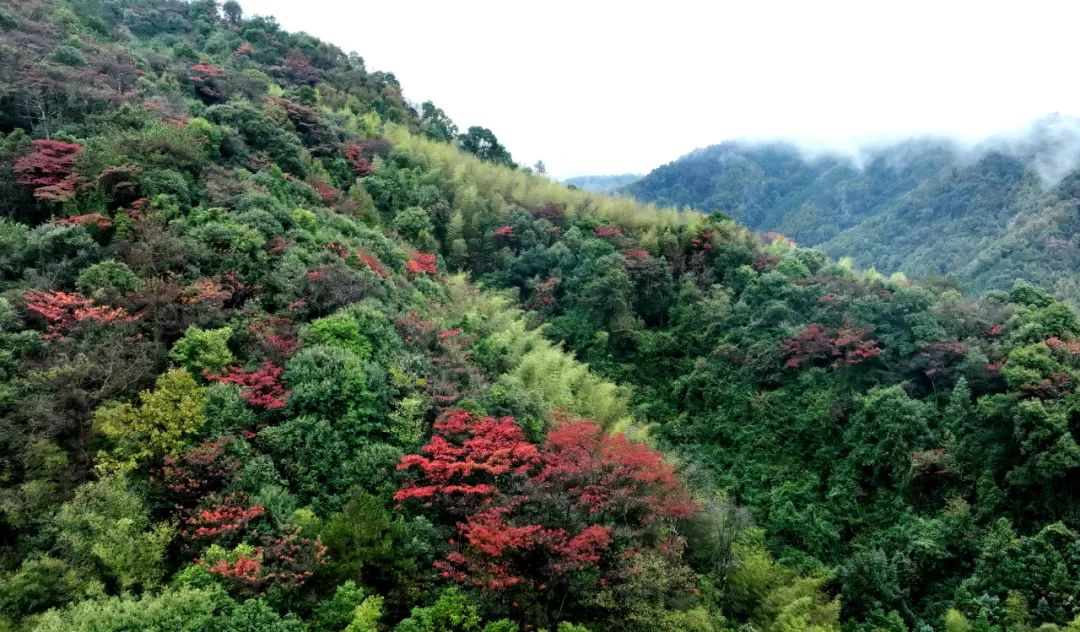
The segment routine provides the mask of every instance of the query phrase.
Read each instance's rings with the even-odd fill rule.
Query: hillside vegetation
[[[135,0],[41,0],[0,7],[0,630],[483,632],[1041,630],[1080,630],[1080,323],[1071,307],[1024,283],[968,301],[949,285],[862,272],[777,236],[767,240],[724,217],[678,212],[574,190],[518,167],[488,129],[459,130],[434,104],[408,105],[392,75],[365,70],[362,59],[224,3]]]
[[[865,150],[859,161],[840,154],[807,155],[792,145],[731,142],[699,150],[658,169],[622,190],[640,199],[670,205],[722,212],[757,230],[780,232],[802,245],[820,248],[833,257],[851,257],[857,265],[890,274],[899,271],[918,278],[947,277],[972,292],[1011,288],[1014,279],[1024,279],[1074,303],[1080,305],[1080,281],[1075,273],[1080,267],[1080,170],[1080,128],[1075,120],[1049,116],[1022,136],[993,139],[969,150],[947,140],[914,140]]]

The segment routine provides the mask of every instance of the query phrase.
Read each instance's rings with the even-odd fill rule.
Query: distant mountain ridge
[[[1080,266],[1080,120],[1056,115],[1039,120],[1024,134],[996,137],[970,148],[948,139],[916,139],[865,149],[859,157],[837,153],[807,154],[791,143],[730,142],[698,149],[619,190],[646,201],[724,213],[760,231],[780,231],[802,245],[818,247],[834,257],[851,256],[859,266],[920,277],[951,276],[970,290],[1008,289],[1017,278],[1030,281],[1074,302],[1080,301],[1080,283],[1075,272]]]
[[[620,174],[618,175],[597,175],[579,176],[565,179],[563,182],[566,184],[588,192],[599,193],[610,193],[622,187],[629,185],[643,177],[641,174]]]

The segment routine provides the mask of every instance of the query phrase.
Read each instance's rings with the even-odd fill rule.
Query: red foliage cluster
[[[413,251],[407,264],[407,271],[411,274],[438,274],[438,268],[436,254]]]
[[[256,590],[264,581],[261,551],[256,550],[254,555],[241,555],[232,560],[222,559],[209,566],[200,559],[199,564],[206,567],[208,572],[227,580],[231,583],[246,585]]]
[[[92,300],[75,293],[34,290],[24,295],[27,310],[41,317],[47,322],[46,339],[54,339],[61,338],[78,324],[87,321],[105,324],[123,322],[131,322],[136,318],[131,316],[122,308],[113,308],[105,306],[95,306]]]
[[[113,226],[113,222],[107,217],[103,215],[95,213],[86,214],[62,217],[53,218],[51,223],[58,225],[73,225],[92,226],[101,230],[105,230]]]
[[[599,237],[612,237],[621,236],[623,233],[621,229],[607,226],[599,226],[594,229],[594,234]]]
[[[204,373],[207,380],[236,385],[241,388],[241,395],[249,404],[269,409],[279,409],[286,406],[291,393],[285,389],[279,380],[284,369],[267,360],[260,368],[250,372],[245,371],[242,367],[236,366],[229,367],[227,374]]]
[[[342,195],[342,192],[321,179],[312,177],[309,182],[312,187],[321,200],[325,203],[331,203],[340,199]]]
[[[200,77],[224,77],[226,73],[224,69],[210,64],[202,63],[197,63],[192,66],[190,70],[191,73]]]
[[[651,256],[647,250],[640,248],[631,248],[623,251],[623,256],[629,260],[642,260],[649,259]]]
[[[1080,341],[1064,341],[1057,337],[1052,337],[1044,341],[1044,344],[1052,350],[1058,352],[1071,356],[1080,356]]]
[[[563,424],[549,433],[543,451],[545,467],[533,480],[541,487],[575,499],[593,517],[605,517],[622,523],[643,526],[661,518],[685,518],[694,512],[692,500],[673,470],[656,451],[643,444],[631,441],[622,434],[608,435],[598,423],[578,421]]]
[[[243,42],[234,51],[236,55],[248,55],[255,52],[255,48],[251,43],[247,42]]]
[[[197,562],[212,574],[225,579],[234,591],[247,596],[253,596],[272,583],[279,588],[289,589],[302,587],[313,575],[314,570],[323,563],[328,549],[317,539],[306,538],[293,533],[287,533],[279,537],[264,536],[260,546],[251,547],[251,553],[244,553],[229,559],[220,559],[211,564],[202,559]]]
[[[493,231],[493,235],[497,238],[511,240],[515,237],[514,230],[512,226],[507,224],[498,227]]]
[[[32,140],[33,153],[21,158],[14,163],[13,170],[17,183],[34,188],[34,197],[39,200],[61,202],[70,200],[75,197],[77,178],[74,170],[78,154],[83,150],[82,145],[53,140]]]
[[[821,324],[813,323],[791,338],[781,343],[781,352],[786,357],[785,368],[797,368],[807,363],[826,362],[834,364],[856,365],[883,353],[876,340],[863,338],[869,330],[846,325],[841,327],[831,335]]]
[[[1020,388],[1021,392],[1030,397],[1035,397],[1041,399],[1056,399],[1064,396],[1072,392],[1074,383],[1072,376],[1065,372],[1061,371],[1056,371],[1049,374],[1037,382],[1024,384]]]
[[[498,591],[545,591],[585,569],[611,570],[605,561],[617,546],[630,549],[654,541],[650,534],[664,521],[687,517],[696,510],[689,493],[658,453],[621,435],[608,436],[599,425],[588,421],[567,421],[549,433],[543,446],[530,443],[512,418],[478,417],[464,410],[450,410],[436,423],[434,437],[417,454],[404,457],[398,467],[417,475],[395,494],[397,502],[418,501],[424,508],[437,508],[442,514],[436,516],[456,525],[458,537],[450,541],[452,550],[435,565],[445,578]]]
[[[715,231],[711,230],[703,230],[701,234],[692,238],[691,241],[691,246],[696,250],[709,250],[714,249]]]
[[[456,336],[462,333],[462,330],[459,328],[453,328],[453,329],[442,331],[437,334],[437,339],[444,340]]]
[[[361,249],[357,249],[354,254],[358,261],[370,269],[381,277],[386,278],[389,274],[382,265],[377,257]],[[343,259],[346,259],[351,255],[344,247],[336,243],[332,242],[324,245],[325,248],[336,254]]]
[[[284,74],[290,80],[296,83],[312,86],[316,85],[319,79],[319,75],[318,71],[311,63],[310,58],[296,52],[291,52],[286,57],[284,61]]]
[[[381,277],[385,278],[389,276],[389,274],[382,265],[377,257],[359,248],[355,253],[355,255],[359,261]]]
[[[348,256],[348,251],[341,245],[335,242],[329,242],[324,244],[324,248],[329,251],[335,254],[339,257],[343,259]]]
[[[264,347],[274,355],[288,357],[294,354],[298,346],[298,341],[293,326],[293,321],[287,317],[271,316],[248,325],[248,330],[258,341]]]
[[[248,528],[249,524],[265,515],[265,508],[258,504],[248,505],[248,498],[243,494],[237,493],[225,497],[211,507],[195,510],[184,522],[182,533],[188,540],[202,540],[243,534]]]
[[[553,202],[543,206],[525,206],[525,208],[530,214],[539,219],[544,219],[554,224],[561,222],[565,218],[566,205]]]
[[[276,256],[284,252],[289,247],[290,243],[287,239],[281,236],[276,236],[267,241],[265,248],[267,252],[270,256]]]
[[[138,220],[143,219],[150,202],[148,198],[143,197],[135,200],[129,205],[127,215],[133,220]]]
[[[188,78],[194,85],[196,91],[207,100],[213,102],[225,100],[227,96],[224,81],[227,73],[225,69],[207,63],[197,63],[190,68]]]
[[[345,145],[344,150],[346,159],[353,168],[358,176],[363,177],[370,175],[374,169],[371,161],[364,157],[364,146],[358,143],[350,143]]]
[[[162,477],[166,488],[173,494],[185,499],[194,499],[216,489],[225,478],[236,469],[238,461],[226,457],[226,449],[231,441],[230,437],[216,440],[208,440],[188,450],[179,457],[167,456],[163,460]]]
[[[212,303],[223,304],[232,294],[223,287],[221,283],[209,278],[200,278],[195,281],[184,289],[180,299],[183,304],[208,303]]]
[[[507,474],[523,476],[540,465],[538,447],[524,439],[524,433],[512,418],[477,417],[465,410],[450,410],[434,425],[435,435],[422,449],[423,454],[406,455],[397,466],[399,470],[419,469],[421,480],[411,480],[395,494],[395,500],[430,499],[438,495],[446,497],[489,495],[498,491],[494,483],[496,478]]]
[[[256,294],[261,287],[256,284],[249,284],[244,281],[240,273],[236,269],[224,271],[220,276],[220,282],[221,286],[228,294],[226,301],[232,304],[232,306],[239,306],[246,300]]]
[[[1004,331],[1005,327],[1002,323],[991,327],[987,334],[991,337],[995,337],[999,335]]]
[[[602,555],[611,543],[613,528],[609,526],[589,525],[574,535],[561,528],[545,528],[538,524],[514,525],[508,518],[509,510],[505,508],[491,508],[482,511],[459,525],[463,546],[435,563],[435,567],[445,577],[454,581],[476,585],[490,590],[503,591],[522,584],[529,589],[544,590],[571,573],[583,571],[599,562]],[[530,569],[516,568],[514,560],[536,558],[539,566]],[[537,570],[545,576],[541,580],[531,577]]]
[[[314,539],[304,537],[294,532],[275,537],[264,538],[261,549],[263,557],[264,566],[269,569],[265,579],[297,587],[301,586],[314,575],[314,570],[323,563],[328,550],[318,538]]]
[[[533,294],[525,304],[526,309],[537,310],[547,307],[553,306],[556,302],[555,293],[562,280],[560,277],[549,277],[536,285],[533,289]]]

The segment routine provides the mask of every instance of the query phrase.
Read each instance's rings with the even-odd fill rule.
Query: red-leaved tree
[[[238,461],[228,455],[226,451],[232,439],[227,438],[207,440],[189,449],[179,456],[165,456],[161,470],[161,478],[170,495],[174,497],[181,506],[188,505],[209,492],[217,491],[229,475],[237,469]]]
[[[241,547],[234,551],[213,559],[201,558],[196,562],[210,573],[222,579],[233,593],[246,597],[258,596],[272,590],[277,593],[293,591],[303,586],[324,562],[327,550],[320,540],[304,537],[294,529],[279,535],[264,535],[254,540],[259,544]]]
[[[666,554],[678,555],[679,545],[672,528],[676,520],[690,516],[696,508],[687,490],[658,452],[619,435],[608,435],[598,424],[588,421],[567,421],[551,431],[543,445],[532,444],[512,418],[479,417],[464,410],[450,410],[435,424],[433,437],[420,453],[404,457],[398,467],[414,475],[395,495],[397,502],[414,504],[429,517],[453,531],[448,550],[435,564],[444,578],[494,591],[522,622],[540,626],[553,620],[557,611],[578,607],[589,590],[618,580],[616,569],[624,558],[652,548],[664,547]]]
[[[204,374],[207,380],[236,385],[241,388],[241,396],[251,405],[273,410],[285,407],[291,394],[281,383],[280,379],[283,368],[267,361],[258,369],[249,372],[238,366],[229,367],[226,374],[208,373]]]
[[[106,216],[96,213],[85,214],[70,216],[53,218],[51,223],[58,225],[78,225],[96,228],[100,230],[107,230],[113,226],[113,222]]]
[[[848,325],[842,326],[832,333],[819,323],[812,323],[792,337],[782,342],[780,346],[781,352],[785,359],[785,368],[798,368],[806,364],[857,365],[882,353],[877,340],[865,338],[869,330]]]
[[[231,542],[236,541],[246,534],[250,528],[252,522],[262,519],[267,512],[261,504],[250,504],[245,495],[237,493],[220,498],[210,497],[206,499],[206,505],[190,512],[190,514],[184,521],[181,534],[185,539],[197,542],[215,541],[220,542]]]
[[[410,254],[410,258],[407,263],[407,271],[411,274],[438,274],[438,269],[437,258],[435,254],[415,251]]]
[[[358,176],[363,177],[370,175],[374,169],[373,164],[364,155],[364,149],[363,145],[356,143],[345,144],[344,150],[345,156],[347,161]]]
[[[34,152],[14,162],[13,170],[17,183],[34,188],[34,197],[39,200],[61,202],[75,198],[77,178],[75,167],[78,155],[83,149],[81,145],[53,140],[33,140],[32,145]]]
[[[196,63],[190,68],[188,79],[193,85],[196,91],[206,103],[216,103],[227,99],[226,80],[227,70],[210,64],[202,63]]]
[[[47,324],[45,339],[62,338],[82,322],[106,323],[130,322],[134,319],[123,309],[94,305],[93,301],[77,293],[34,290],[24,295],[27,310],[45,320]]]

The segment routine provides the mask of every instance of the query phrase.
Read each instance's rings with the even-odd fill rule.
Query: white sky
[[[695,148],[738,137],[787,138],[843,146],[866,139],[934,132],[973,138],[1020,127],[1032,119],[1054,112],[1080,115],[1080,87],[1076,28],[1080,21],[1080,2],[919,0],[883,1],[667,0],[663,1],[535,0],[531,2],[464,0],[240,0],[246,14],[274,15],[285,29],[305,31],[363,56],[369,69],[394,72],[410,101],[433,100],[464,130],[471,125],[489,126],[520,164],[543,160],[554,177],[648,171]]]

